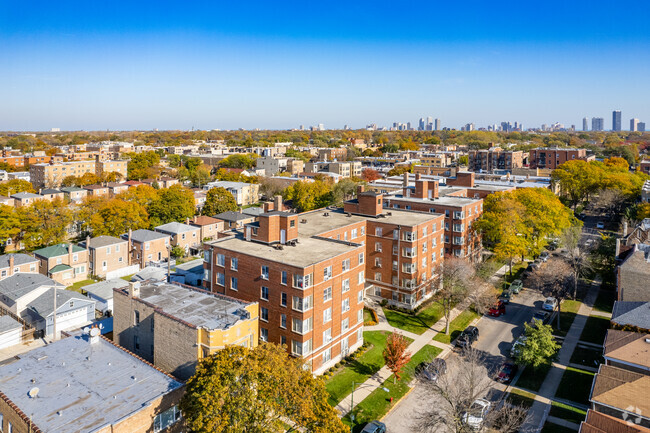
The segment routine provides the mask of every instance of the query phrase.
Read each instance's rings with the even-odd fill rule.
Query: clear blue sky
[[[394,121],[413,122],[428,115],[441,118],[443,126],[456,127],[473,121],[478,127],[507,120],[523,122],[526,128],[556,121],[581,128],[582,117],[604,117],[606,129],[611,128],[611,111],[621,109],[625,130],[632,116],[650,123],[650,31],[646,21],[649,5],[642,1],[546,1],[542,2],[430,1],[317,2],[309,1],[136,1],[106,0],[20,1],[0,0],[0,130],[99,129],[206,129],[265,128],[280,129],[324,123],[327,128],[362,127],[372,122],[387,126]]]

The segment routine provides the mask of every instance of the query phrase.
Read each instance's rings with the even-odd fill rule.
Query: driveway
[[[487,363],[490,368],[496,368],[507,357],[513,341],[523,332],[525,322],[531,319],[535,311],[541,307],[544,298],[540,293],[530,290],[524,290],[516,296],[506,308],[506,315],[496,318],[485,316],[479,320],[478,325],[480,336],[474,347],[485,354]],[[389,433],[410,433],[418,430],[413,426],[413,419],[422,411],[436,404],[436,397],[416,383],[413,391],[393,409],[394,410],[383,419]],[[498,399],[504,386],[495,382],[494,387],[487,398]],[[454,363],[458,355],[453,352],[447,359],[449,368],[453,368]]]

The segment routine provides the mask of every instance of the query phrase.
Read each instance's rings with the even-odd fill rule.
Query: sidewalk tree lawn
[[[451,313],[452,309],[458,304],[462,303],[473,297],[474,293],[480,290],[481,285],[475,275],[475,270],[472,264],[465,259],[450,256],[445,258],[445,261],[441,271],[442,279],[442,286],[436,293],[434,300],[442,306],[444,315],[446,322],[445,333],[448,335],[450,331]]]
[[[580,241],[582,234],[582,229],[578,226],[571,226],[563,231],[560,237],[560,242],[567,251],[564,257],[564,259],[569,266],[571,271],[573,283],[573,298],[577,298],[577,291],[579,278],[588,274],[592,268],[592,264],[587,249],[582,247]]]
[[[558,258],[555,258],[550,260],[534,271],[533,271],[528,279],[528,283],[530,287],[538,290],[545,296],[550,296],[557,299],[557,329],[561,329],[560,322],[562,300],[566,298],[572,285],[573,271],[567,262]]]
[[[195,374],[187,381],[185,393],[180,403],[181,411],[189,428],[196,433],[275,432],[284,432],[286,428],[285,422],[295,423],[292,430],[317,433],[344,433],[348,431],[337,415],[336,410],[327,403],[327,395],[322,379],[313,377],[310,371],[303,369],[302,360],[289,357],[286,351],[279,345],[265,343],[253,349],[236,346],[229,346],[200,361]]]
[[[204,215],[213,216],[228,211],[237,211],[238,206],[233,196],[229,191],[222,187],[212,188],[206,193],[206,200],[201,212]]]
[[[551,326],[542,324],[541,321],[536,321],[535,326],[530,326],[527,322],[525,325],[525,333],[526,339],[518,350],[516,358],[518,364],[529,366],[536,370],[542,365],[549,364],[551,360],[557,353],[560,347],[553,335],[553,330]]]
[[[411,354],[406,350],[409,344],[405,337],[394,331],[387,337],[387,345],[382,354],[387,367],[394,375],[394,383],[400,379],[400,374],[403,367],[408,363],[411,358]]]

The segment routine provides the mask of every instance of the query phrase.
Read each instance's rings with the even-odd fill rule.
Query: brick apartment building
[[[87,279],[89,271],[88,252],[86,249],[71,243],[62,243],[37,250],[33,252],[35,258],[39,260],[40,264],[39,269],[40,273],[51,278],[55,281],[66,286]]]
[[[60,162],[53,162],[30,165],[30,180],[35,188],[55,188],[60,186],[64,178],[68,176],[82,176],[83,174],[90,173],[100,176],[106,173],[113,172],[119,173],[126,180],[128,161],[107,161],[83,160],[82,161]]]
[[[120,237],[127,241],[130,254],[129,261],[129,265],[134,264],[139,264],[141,268],[144,268],[148,262],[165,260],[169,257],[170,237],[166,234],[143,229],[133,231],[129,230],[128,234],[124,234]]]
[[[341,161],[345,161],[347,158],[348,152],[347,148],[318,148],[318,161],[332,161],[336,160]]]
[[[245,347],[257,347],[259,337],[258,302],[246,302],[218,294],[174,284],[163,283],[150,284],[130,283],[128,288],[114,289],[113,303],[114,319],[114,335],[119,344],[157,366],[182,380],[186,380],[193,375],[198,361],[229,345],[241,345]]]
[[[213,291],[260,304],[260,339],[285,344],[292,355],[304,357],[316,375],[321,373],[362,344],[364,294],[389,299],[391,303],[413,308],[432,295],[437,285],[437,273],[442,257],[443,216],[417,212],[397,211],[384,212],[382,193],[364,192],[362,186],[356,200],[345,203],[344,209],[324,209],[298,214],[274,211],[261,214],[257,222],[247,224],[243,229],[217,241],[205,243],[205,287]]]
[[[88,252],[89,262],[89,273],[101,278],[107,278],[107,276],[129,266],[129,256],[128,241],[118,238],[110,236],[99,236],[91,239],[88,237],[82,247],[86,248]]]
[[[639,163],[638,170],[639,171],[640,171],[645,174],[650,175],[650,160],[643,160]]]
[[[486,150],[479,150],[469,151],[468,156],[468,170],[475,172],[491,172],[494,170],[505,170],[510,172],[514,169],[523,167],[523,151],[506,151],[500,148],[491,148]]]
[[[171,246],[183,248],[185,252],[194,251],[200,251],[202,242],[201,233],[201,228],[193,225],[175,222],[171,222],[166,224],[155,227],[155,231],[170,236]]]
[[[562,164],[568,161],[575,160],[587,160],[594,159],[588,157],[586,153],[586,149],[578,149],[568,148],[564,149],[558,148],[537,148],[529,151],[529,167],[532,169],[538,168],[547,169],[555,169]]]

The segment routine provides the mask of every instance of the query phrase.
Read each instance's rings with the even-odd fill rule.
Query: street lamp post
[[[352,385],[351,402],[350,419],[352,424],[354,421],[354,405],[353,400],[356,383],[353,380]],[[365,387],[374,387],[378,389],[382,389],[384,391],[388,393],[389,389],[385,387],[373,385],[368,384],[368,385],[359,384],[362,385],[358,388]],[[352,427],[351,425],[351,433],[352,431],[353,425]]]

